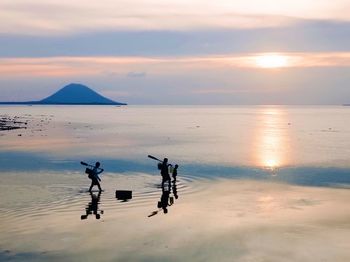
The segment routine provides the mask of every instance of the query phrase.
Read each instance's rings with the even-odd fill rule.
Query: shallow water
[[[349,261],[350,210],[348,205],[350,180],[350,107],[238,107],[130,106],[126,107],[34,106],[12,107],[0,107],[0,115],[16,116],[29,121],[27,129],[0,132],[0,174],[2,181],[0,188],[0,260],[5,261],[82,261],[185,261]],[[156,207],[163,194],[155,161],[147,158],[148,153],[161,158],[167,156],[172,164],[179,163],[179,178],[176,184],[177,200],[172,186],[170,195],[174,200],[167,213]],[[98,160],[106,171],[102,174],[104,192],[98,197],[98,193],[88,194],[89,182],[79,161],[92,163]],[[133,198],[126,202],[115,199],[115,189],[133,190]],[[80,218],[97,203],[100,220],[92,213],[85,219]]]

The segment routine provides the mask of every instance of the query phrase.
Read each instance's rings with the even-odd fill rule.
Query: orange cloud
[[[59,57],[37,58],[6,58],[0,59],[0,73],[2,77],[25,76],[50,77],[54,76],[91,75],[97,75],[118,74],[127,76],[131,72],[152,72],[152,74],[162,74],[186,72],[190,70],[213,70],[223,68],[227,69],[242,68],[247,68],[265,70],[269,68],[261,66],[257,60],[262,57],[277,56],[281,56],[285,61],[283,68],[329,67],[346,67],[350,66],[350,52],[340,52],[336,53],[259,53],[244,55],[229,55],[194,57]]]

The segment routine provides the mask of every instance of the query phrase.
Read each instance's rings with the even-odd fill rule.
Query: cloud
[[[2,99],[22,97],[25,101],[29,95],[39,97],[54,86],[73,81],[90,83],[96,86],[121,86],[122,89],[113,90],[130,97],[130,102],[139,103],[247,103],[342,103],[349,94],[348,87],[350,40],[350,4],[348,0],[287,0],[259,0],[247,1],[171,0],[166,2],[159,0],[108,0],[94,1],[38,0],[34,1],[20,0],[1,0],[0,5],[0,79]],[[272,70],[257,67],[257,58],[269,53],[283,55],[288,62],[285,68]]]
[[[120,95],[128,96],[128,104],[337,104],[350,103],[346,98],[350,95],[348,85],[350,65],[350,52],[331,52],[329,53],[278,53],[288,58],[289,67],[268,69],[257,67],[255,59],[260,56],[270,54],[262,53],[237,54],[197,56],[111,57],[102,56],[88,57],[55,57],[33,58],[0,58],[0,100],[5,101],[35,100],[48,95],[58,87],[70,82],[82,82],[93,87],[97,87],[99,92],[117,91],[122,93],[111,93],[111,98],[118,101]],[[128,78],[129,72],[138,73],[147,72],[147,77]]]
[[[198,88],[200,89],[196,89],[191,92],[192,94],[205,95],[210,95],[215,94],[213,95],[222,94],[227,95],[231,94],[232,95],[244,93],[252,93],[257,92],[257,90],[241,89],[233,89],[213,88],[208,88],[202,89]],[[268,90],[264,90],[267,92],[268,92]],[[265,92],[263,91],[258,91],[261,92]]]
[[[58,36],[23,36],[18,29],[18,35],[0,34],[0,57],[36,57],[69,56],[178,56],[211,55],[233,53],[288,52],[343,52],[350,51],[350,22],[323,21],[317,20],[298,20],[295,24],[288,26],[269,28],[241,29],[215,29],[178,31],[152,31],[148,30],[128,31],[117,31],[116,28],[99,32],[79,33],[74,35]]]
[[[146,77],[147,73],[145,72],[129,72],[127,75],[128,77],[133,78],[141,78]]]
[[[21,0],[2,0],[0,4],[0,15],[2,19],[0,26],[0,32],[13,34],[36,35],[58,35],[82,32],[114,29],[123,30],[184,30],[214,28],[255,28],[279,26],[293,23],[295,19],[319,19],[350,20],[349,9],[349,2],[345,0],[320,0],[316,3],[312,0],[280,0],[277,5],[275,0],[235,1],[224,1],[194,0],[190,2],[182,0],[164,2],[160,0],[147,1],[141,0],[121,0],[117,1],[107,0],[87,2],[82,0],[70,1],[53,1],[39,0],[30,2]]]
[[[175,74],[200,70],[211,70],[224,69],[245,68],[260,69],[257,59],[262,56],[269,55],[269,53],[254,53],[256,54],[233,55],[229,54],[225,55],[194,57],[58,57],[36,58],[4,58],[0,59],[0,72],[3,78],[14,76],[43,76],[41,77],[83,75],[87,76],[98,75],[113,75],[117,77],[121,75],[125,75],[130,78],[138,78],[146,76],[146,69],[154,74]],[[285,57],[288,62],[285,67],[346,67],[350,66],[350,53],[278,53],[278,55]]]

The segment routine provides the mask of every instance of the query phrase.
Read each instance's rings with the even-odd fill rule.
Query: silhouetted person
[[[100,185],[99,181],[102,181],[101,180],[98,175],[104,171],[104,169],[100,168],[100,162],[96,162],[96,163],[92,171],[91,182],[90,189],[89,187],[89,192],[91,192],[94,185],[97,185],[101,193],[102,189]]]
[[[90,201],[86,208],[86,215],[81,215],[81,220],[87,219],[88,216],[92,214],[94,214],[96,218],[96,219],[100,219],[100,215],[98,212],[98,205],[100,202],[101,191],[97,194],[99,195],[96,195],[91,192],[90,193],[91,199],[91,203]],[[101,210],[100,213],[103,214],[103,210]]]
[[[173,170],[172,175],[174,181],[176,181],[177,175],[177,170],[179,166],[176,164]]]
[[[168,159],[166,158],[165,157],[161,165],[161,169],[162,183],[162,188],[164,187],[164,183],[167,181],[169,181],[169,184],[171,179],[169,173],[169,168],[170,164],[168,164]]]

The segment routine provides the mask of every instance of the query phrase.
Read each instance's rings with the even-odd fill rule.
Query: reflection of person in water
[[[149,215],[147,216],[150,217],[156,215],[161,210],[163,210],[163,213],[166,214],[168,213],[168,207],[174,204],[174,198],[175,196],[175,199],[178,199],[177,188],[176,183],[174,180],[172,187],[170,183],[168,184],[162,185],[162,194],[160,200],[157,204],[158,210],[154,211]],[[174,197],[173,198],[171,195],[171,188],[172,188]]]
[[[102,173],[104,170],[102,168],[98,168],[100,167],[100,162],[96,162],[96,163],[92,171],[92,174],[90,178],[91,180],[91,184],[89,190],[91,192],[94,185],[97,185],[101,193],[102,189],[100,185],[99,181],[101,181],[100,177],[98,175]]]
[[[91,192],[90,191],[91,201],[87,206],[86,209],[86,213],[85,215],[81,215],[81,220],[87,219],[88,216],[92,214],[94,214],[96,218],[96,219],[100,219],[100,215],[98,212],[98,205],[100,202],[100,200],[101,192],[98,193],[98,195],[96,195]],[[103,210],[100,210],[100,213],[103,214]]]
[[[164,184],[167,180],[170,184],[171,177],[170,179],[169,171],[169,168],[170,164],[168,164],[168,159],[166,158],[164,158],[163,162],[161,164],[161,169],[162,183],[162,187],[164,187]]]
[[[177,189],[176,180],[174,180],[173,183],[172,188],[173,194],[176,200],[177,199],[178,199]]]
[[[162,192],[160,204],[160,208],[162,208],[164,213],[168,213],[168,211],[167,207],[173,204],[174,203],[169,203],[170,193],[170,183],[169,186],[162,186]]]

